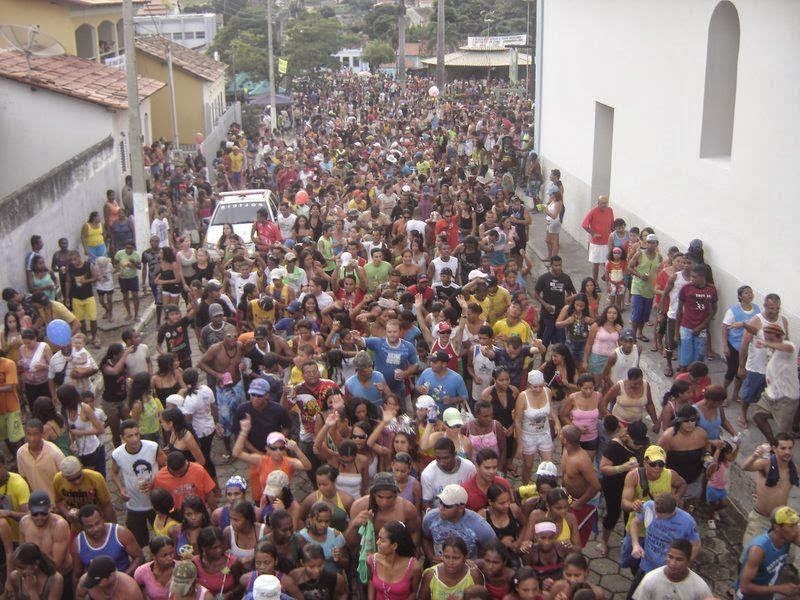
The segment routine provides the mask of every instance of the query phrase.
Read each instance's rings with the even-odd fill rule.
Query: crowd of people
[[[628,598],[712,599],[710,584],[691,569],[702,545],[700,531],[714,530],[728,507],[729,473],[738,453],[738,430],[753,422],[767,439],[741,466],[756,477],[755,505],[748,517],[738,578],[730,582],[737,599],[798,597],[800,586],[780,578],[792,544],[800,542],[800,517],[787,500],[799,477],[792,456],[799,422],[797,356],[777,294],[768,295],[760,308],[746,285],[719,322],[716,289],[699,240],[663,251],[652,227],[629,226],[602,195],[583,221],[594,275],[574,282],[558,250],[566,196],[556,168],[546,178],[532,146],[532,104],[514,93],[493,94],[478,81],[455,81],[441,95],[426,78],[410,78],[404,95],[389,77],[336,74],[298,83],[282,136],[233,128],[214,157],[182,156],[160,141],[146,149],[151,223],[149,247],[136,248],[130,180],[85,222],[74,250],[65,236],[48,262],[37,234],[24,260],[27,290],[3,289],[6,311],[0,342],[0,430],[11,464],[0,461],[0,536],[5,553],[6,598],[256,599],[584,600],[609,597],[589,580],[588,544],[596,557],[616,553],[633,578]],[[218,244],[208,246],[203,235],[219,191],[270,188],[276,205],[261,209],[245,239],[227,225]],[[638,362],[647,351],[662,354],[672,387],[657,399]],[[723,339],[728,369],[723,382],[711,383],[707,366],[714,339]],[[535,278],[529,235],[546,239],[546,272]],[[154,305],[154,348],[143,342],[143,306]],[[102,348],[97,320],[121,325],[119,338]],[[738,428],[727,421],[725,405],[742,399]],[[68,337],[55,344],[50,326],[64,322]],[[546,232],[530,227],[535,212],[544,213]],[[235,461],[238,474],[222,478],[217,470]],[[114,297],[121,298],[126,315],[114,315]],[[109,489],[116,489],[125,506],[114,507]]]

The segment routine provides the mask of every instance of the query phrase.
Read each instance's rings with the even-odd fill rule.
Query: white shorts
[[[591,243],[589,245],[588,257],[588,261],[593,264],[605,264],[607,260],[608,256],[608,249],[607,245],[602,245]]]
[[[527,433],[523,431],[521,434],[520,444],[521,443],[523,455],[531,456],[537,452],[552,452],[553,448],[554,448],[553,441],[549,433]]]

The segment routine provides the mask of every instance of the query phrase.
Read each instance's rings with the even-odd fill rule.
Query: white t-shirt
[[[440,273],[443,268],[448,267],[451,269],[454,278],[457,278],[459,273],[458,266],[459,268],[459,261],[455,256],[451,256],[446,262],[440,257],[434,258],[431,262],[434,267],[434,275],[431,284],[432,285],[439,283],[441,279]]]
[[[237,307],[243,294],[243,288],[248,283],[252,283],[257,286],[258,284],[258,274],[252,271],[247,279],[243,278],[239,273],[229,270],[228,273],[231,289],[235,296],[235,303]]]
[[[647,573],[633,594],[634,600],[650,600],[658,598],[660,600],[704,600],[711,595],[711,590],[704,580],[690,569],[687,577],[682,582],[671,582],[664,573],[665,567],[662,566]]]
[[[137,511],[145,511],[153,509],[149,498],[149,491],[143,492],[139,486],[154,480],[159,469],[156,458],[158,449],[158,443],[148,440],[141,440],[142,445],[139,451],[135,455],[128,452],[124,444],[112,451],[112,458],[117,465],[123,477],[123,481],[130,499],[126,503],[126,509]]]
[[[127,369],[127,373],[131,376],[141,372],[147,372],[147,359],[149,356],[149,347],[145,344],[139,344],[134,352],[128,355],[125,360],[125,364]]]
[[[329,294],[323,291],[320,295],[316,296],[317,301],[319,309],[322,310],[330,306],[334,303],[333,297]],[[306,293],[301,294],[298,300],[302,303],[305,297],[310,294]]]
[[[215,401],[215,397],[211,389],[206,385],[200,385],[195,393],[187,395],[184,400],[183,406],[179,407],[184,414],[192,416],[192,427],[195,433],[199,437],[205,437],[213,433],[215,429],[214,421],[211,410],[211,406]]]
[[[791,351],[787,352],[769,349],[771,354],[766,367],[766,379],[767,383],[766,392],[767,396],[774,400],[785,398],[793,400],[800,398],[800,382],[797,375],[797,348],[794,343],[787,341],[792,347]]]
[[[393,209],[396,205],[398,198],[394,192],[390,192],[389,194],[381,193],[378,197],[379,205],[382,212],[386,214],[390,214]]]
[[[160,219],[156,218],[151,222],[150,232],[151,236],[157,236],[159,239],[159,248],[169,247],[169,231],[170,227],[167,218]]]
[[[277,224],[284,240],[289,239],[293,239],[294,235],[293,227],[297,219],[297,215],[291,213],[285,217],[279,212],[277,216]]]
[[[452,473],[446,473],[441,470],[435,460],[428,465],[423,471],[421,475],[422,497],[423,501],[434,501],[433,507],[439,506],[437,496],[447,484],[462,484],[473,475],[476,473],[476,468],[473,463],[466,459],[460,458],[460,463],[458,469]]]
[[[409,233],[411,231],[416,231],[424,238],[426,231],[427,226],[424,221],[413,219],[411,219],[406,222],[406,233]]]

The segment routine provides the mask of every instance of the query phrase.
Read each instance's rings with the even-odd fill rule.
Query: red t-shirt
[[[197,463],[190,462],[186,473],[181,477],[176,477],[165,467],[161,468],[157,474],[153,484],[153,488],[162,488],[168,491],[173,497],[175,509],[180,510],[183,500],[190,495],[195,495],[204,500],[216,485],[203,467]]]
[[[582,223],[582,227],[590,229],[594,234],[590,240],[591,243],[598,245],[606,245],[613,227],[614,217],[613,211],[609,206],[602,210],[595,206],[586,215]]]
[[[477,473],[462,484],[468,495],[466,507],[467,508],[476,512],[488,506],[488,497],[478,486],[476,481]],[[492,483],[510,490],[510,485],[508,481],[496,475]]]
[[[362,302],[365,294],[360,288],[357,288],[353,294],[348,294],[341,286],[334,295],[337,300],[341,301],[345,309],[349,311]]]
[[[689,378],[690,377],[688,373],[684,372],[677,375],[675,380],[682,380],[690,383],[691,399],[692,403],[695,404],[703,399],[705,390],[711,383],[711,378],[707,375],[702,378],[698,381],[692,384]]]
[[[682,307],[682,315],[680,326],[693,329],[699,326],[705,319],[712,309],[712,305],[717,302],[717,293],[714,285],[708,284],[703,288],[699,288],[690,283],[680,288],[679,297]]]

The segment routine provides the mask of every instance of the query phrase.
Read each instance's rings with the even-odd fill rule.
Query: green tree
[[[378,4],[364,16],[363,32],[371,39],[376,40],[389,40],[396,45],[397,33],[398,7],[392,4]]]
[[[226,19],[224,27],[218,33],[209,52],[218,51],[222,61],[234,68],[236,72],[246,71],[252,73],[254,77],[266,78],[268,73],[267,62],[267,49],[266,10],[265,6],[248,6]]]
[[[348,45],[355,42],[352,37],[344,35],[340,22],[334,18],[321,18],[319,14],[305,12],[292,22],[286,33],[286,41],[283,55],[288,59],[288,74],[294,76],[316,71],[323,68],[338,68],[338,62],[332,55]]]
[[[363,59],[369,63],[371,71],[376,71],[381,64],[395,61],[395,52],[392,46],[385,42],[374,40],[370,40],[365,46],[363,52]]]

